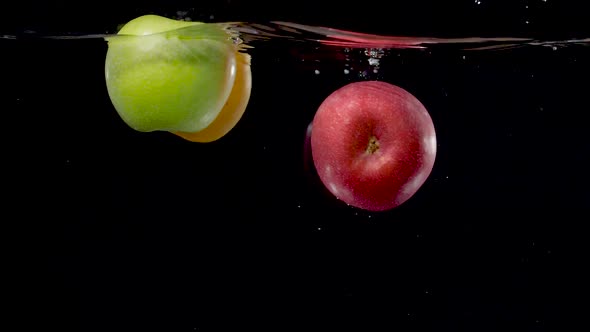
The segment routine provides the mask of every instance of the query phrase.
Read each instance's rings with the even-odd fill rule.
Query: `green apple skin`
[[[159,130],[170,131],[197,132],[205,128],[216,118],[228,98],[234,83],[236,70],[235,47],[228,38],[219,38],[228,34],[206,34],[212,28],[204,29],[200,36],[198,26],[205,23],[178,21],[154,15],[146,15],[133,20],[125,25],[114,38],[108,39],[108,48],[105,64],[106,85],[110,99],[121,118],[132,128],[138,131],[147,132]],[[188,35],[182,35],[171,31],[191,26],[197,27]]]

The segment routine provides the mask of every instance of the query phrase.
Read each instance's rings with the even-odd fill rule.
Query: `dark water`
[[[499,19],[513,7],[483,2],[479,4],[449,5],[446,21],[435,14],[445,6],[425,3],[420,12],[385,25],[384,14],[373,8],[374,20],[353,21],[312,10],[277,8],[277,15],[239,14],[237,9],[248,7],[238,1],[199,9],[174,3],[163,6],[149,2],[132,10],[123,8],[103,21],[86,15],[88,22],[45,4],[20,14],[25,23],[8,25],[0,44],[3,73],[4,147],[5,180],[8,190],[6,225],[17,225],[17,232],[7,231],[10,262],[14,262],[15,282],[7,285],[17,296],[11,307],[24,314],[19,324],[25,330],[56,327],[79,331],[188,331],[225,330],[224,325],[237,324],[242,330],[289,330],[302,323],[305,330],[344,330],[504,331],[511,327],[524,331],[563,331],[585,312],[574,304],[588,287],[582,271],[587,262],[584,227],[590,202],[590,154],[587,95],[590,70],[589,30],[580,22],[582,9],[538,1],[521,2],[530,7]],[[104,80],[105,41],[99,38],[49,39],[37,37],[115,33],[116,25],[147,12],[171,16],[191,15],[195,20],[238,22],[252,56],[253,91],[245,116],[225,138],[209,144],[191,143],[166,132],[142,133],[131,130],[118,116],[109,99]],[[332,92],[349,82],[377,79],[398,85],[415,95],[428,109],[437,131],[438,151],[433,172],[418,193],[403,205],[389,212],[371,213],[349,207],[333,198],[320,183],[304,147],[306,130],[319,104]],[[390,36],[365,44],[326,45],[326,31],[287,26],[293,22]],[[49,20],[42,9],[64,20]],[[306,324],[312,317],[327,325]],[[497,34],[491,33],[490,22],[497,22]],[[461,34],[460,22],[473,29]],[[429,23],[411,24],[420,16]]]

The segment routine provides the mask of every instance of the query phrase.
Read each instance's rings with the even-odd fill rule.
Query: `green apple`
[[[146,132],[160,130],[165,131],[194,133],[202,130],[210,125],[220,113],[230,95],[236,76],[236,47],[232,41],[228,32],[220,25],[174,20],[154,15],[147,15],[134,19],[122,27],[117,36],[107,38],[108,44],[105,66],[106,85],[111,100],[117,112],[126,123],[135,130]]]

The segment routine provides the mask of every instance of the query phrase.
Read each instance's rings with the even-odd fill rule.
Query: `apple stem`
[[[368,143],[366,151],[368,154],[372,154],[379,150],[379,143],[376,137],[375,136],[371,136]]]

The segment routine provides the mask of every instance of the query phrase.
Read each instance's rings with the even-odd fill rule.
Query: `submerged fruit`
[[[154,15],[146,15],[135,19],[126,24],[115,37],[108,38],[108,49],[105,66],[105,75],[108,92],[112,102],[119,115],[129,126],[138,131],[147,132],[159,130],[172,132],[195,133],[204,130],[214,123],[216,127],[224,128],[215,135],[207,135],[206,139],[194,141],[209,141],[217,139],[229,131],[237,122],[233,113],[239,113],[238,121],[248,101],[251,83],[249,61],[244,60],[247,55],[239,52],[238,48],[232,41],[224,26],[197,22],[178,21]],[[236,76],[241,77],[237,85]],[[222,113],[226,115],[217,120]],[[240,102],[233,102],[237,98]]]
[[[311,149],[314,165],[322,182],[331,193],[339,199],[355,207],[371,211],[384,211],[398,206],[414,195],[426,180],[432,170],[436,153],[436,137],[433,123],[429,114],[423,105],[413,95],[401,88],[388,83],[376,81],[364,81],[349,84],[337,90],[327,97],[320,106],[313,119],[311,137]]]

